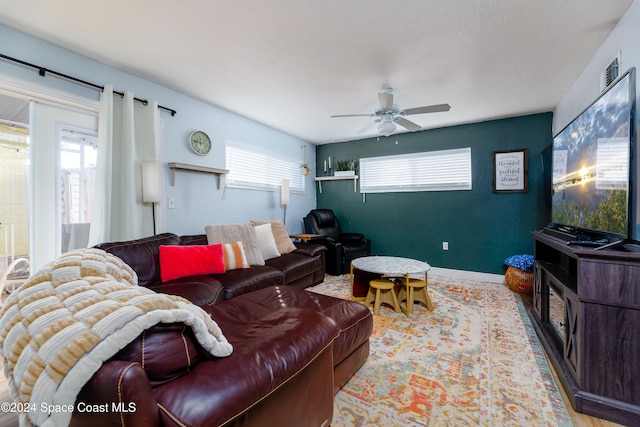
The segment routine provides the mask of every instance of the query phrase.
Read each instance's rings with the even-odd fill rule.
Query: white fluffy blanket
[[[223,357],[231,354],[232,348],[217,325],[206,312],[182,298],[156,293],[146,288],[138,286],[136,273],[119,258],[98,249],[82,249],[67,253],[45,267],[9,296],[0,312],[0,350],[4,359],[4,370],[12,396],[23,408],[26,403],[29,410],[21,415],[20,425],[64,426],[70,423],[71,413],[64,411],[49,412],[48,405],[74,405],[78,393],[101,365],[148,328],[159,323],[183,322],[191,326],[200,344],[214,356]]]

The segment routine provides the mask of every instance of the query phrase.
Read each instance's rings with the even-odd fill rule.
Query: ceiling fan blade
[[[404,111],[405,115],[422,114],[426,113],[443,112],[449,111],[451,107],[449,104],[437,104],[433,105],[420,107],[405,109]]]
[[[398,124],[404,127],[410,131],[414,131],[422,129],[421,126],[420,126],[413,122],[401,116],[399,116],[393,121]]]
[[[377,123],[380,122],[380,119],[376,120],[375,120],[369,123],[356,132],[356,134],[361,134],[366,132],[367,131]]]
[[[351,117],[373,117],[376,115],[374,114],[347,114],[345,115],[331,115],[330,118]]]
[[[382,91],[378,93],[379,101],[380,105],[383,110],[391,110],[393,107],[393,93]]]

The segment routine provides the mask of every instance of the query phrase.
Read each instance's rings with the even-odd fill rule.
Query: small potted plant
[[[304,163],[300,166],[302,174],[306,176],[309,172],[309,167],[307,163]]]
[[[336,163],[334,176],[354,176],[356,168],[356,160],[338,160]]]

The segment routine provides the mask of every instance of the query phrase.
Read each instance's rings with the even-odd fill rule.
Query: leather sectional
[[[231,356],[216,359],[200,348],[190,329],[181,324],[161,324],[149,329],[103,365],[82,390],[77,400],[71,425],[219,426],[326,426],[332,424],[333,396],[365,362],[369,354],[369,340],[373,326],[370,310],[362,304],[318,294],[304,289],[324,281],[324,246],[298,243],[295,251],[267,261],[265,265],[218,274],[187,277],[163,283],[160,279],[158,254],[160,245],[207,245],[206,235],[181,236],[165,234],[127,242],[106,243],[97,246],[119,257],[134,269],[141,284],[159,292],[179,295],[202,307],[216,322],[234,348]],[[78,411],[79,403],[96,411]]]
[[[138,274],[138,283],[157,292],[182,296],[197,305],[206,306],[249,292],[270,286],[287,285],[302,288],[322,283],[325,272],[325,249],[322,245],[306,244],[296,244],[297,250],[266,261],[264,266],[253,266],[249,269],[231,270],[219,275],[205,275],[193,276],[162,282],[160,270],[159,252],[162,245],[204,245],[208,243],[206,235],[177,236],[171,233],[165,233],[131,241],[103,243],[95,246],[121,258]]]

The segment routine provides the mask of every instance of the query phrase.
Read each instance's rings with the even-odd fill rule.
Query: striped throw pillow
[[[244,251],[242,241],[237,242],[229,243],[222,244],[223,255],[223,259],[225,270],[232,270],[236,269],[251,268],[248,262]]]

